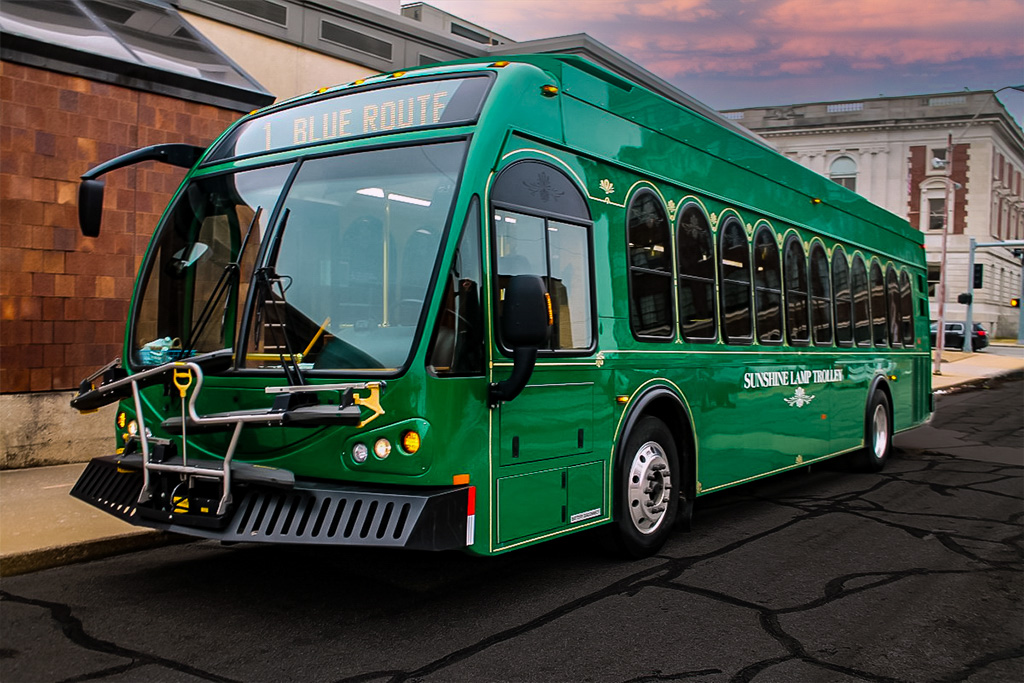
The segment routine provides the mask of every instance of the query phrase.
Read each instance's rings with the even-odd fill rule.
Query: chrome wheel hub
[[[885,455],[888,449],[889,441],[889,420],[888,413],[884,405],[878,404],[875,409],[872,421],[873,440],[873,453],[875,458],[881,460]]]
[[[642,534],[651,534],[661,525],[667,513],[671,492],[671,473],[664,449],[657,442],[646,442],[635,452],[630,469],[627,491],[627,504],[633,525]]]

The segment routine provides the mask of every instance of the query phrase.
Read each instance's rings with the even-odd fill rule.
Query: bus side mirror
[[[78,198],[78,212],[80,228],[83,235],[89,237],[97,237],[99,233],[103,207],[104,181],[93,179],[81,180]]]
[[[514,399],[527,384],[534,368],[539,347],[546,344],[552,323],[549,297],[542,277],[535,275],[517,275],[510,279],[505,290],[501,324],[502,341],[513,351],[513,368],[510,377],[489,386],[489,404],[495,409],[501,402]]]

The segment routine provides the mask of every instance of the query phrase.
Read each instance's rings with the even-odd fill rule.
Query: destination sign
[[[210,159],[217,160],[343,140],[347,138],[377,135],[444,125],[457,125],[475,122],[490,79],[477,77],[408,83],[326,98],[254,118],[240,125],[212,153]]]

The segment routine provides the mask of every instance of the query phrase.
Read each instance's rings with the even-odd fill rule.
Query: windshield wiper
[[[269,304],[274,304],[271,308],[278,309],[278,301],[282,310],[274,314],[275,320],[271,322],[268,314],[268,327],[276,331],[275,337],[279,335],[281,339],[275,339],[275,346],[279,349],[284,348],[279,353],[281,364],[290,385],[299,386],[306,384],[288,333],[288,313],[289,307],[285,295],[285,288],[281,282],[289,276],[279,276],[272,265],[257,269],[255,276],[260,298],[255,318],[257,328],[261,325],[263,308]],[[277,292],[273,291],[276,284]]]
[[[279,276],[272,264],[256,269],[255,278],[257,286],[258,302],[254,317],[255,325],[255,340],[258,346],[259,335],[265,307],[269,304],[274,304],[273,308],[278,309],[275,299],[274,284],[277,288],[277,296],[282,310],[275,314],[276,320],[272,323],[268,322],[270,329],[276,330],[282,339],[275,339],[277,349],[284,348],[279,354],[283,370],[290,385],[297,386],[306,384],[295,351],[292,346],[288,331],[288,315],[289,307],[285,294],[286,289],[281,282],[285,279],[291,280],[290,276]],[[276,237],[268,250],[268,262],[273,263],[276,259],[276,250],[280,242],[280,236],[284,231],[291,213],[291,209],[285,209],[276,232]]]
[[[262,206],[259,206],[251,220],[234,261],[225,265],[218,280],[197,319],[192,332],[183,346],[182,353],[183,358],[190,355],[205,328],[211,319],[217,303],[228,290],[233,283],[229,281],[229,276],[233,277],[237,283],[240,279],[240,265],[250,236],[262,213]]]

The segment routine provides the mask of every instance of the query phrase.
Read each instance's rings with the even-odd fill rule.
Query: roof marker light
[[[495,61],[497,62],[493,62],[490,66],[496,68],[503,68],[509,65],[511,63],[508,61]]]
[[[407,72],[405,71],[397,71],[399,72],[395,72],[392,76],[394,78],[399,78],[405,76]]]
[[[558,87],[551,85],[546,85],[541,87],[541,94],[547,97],[553,97],[557,95],[559,91]]]
[[[815,197],[811,199],[811,203],[816,205],[822,203],[822,199]]]

